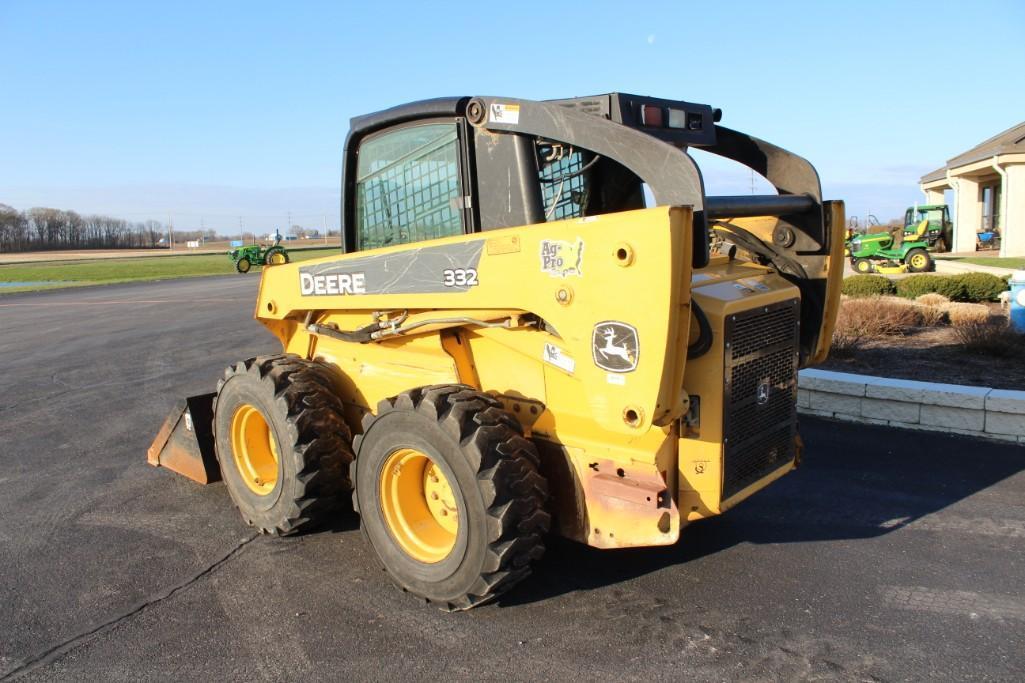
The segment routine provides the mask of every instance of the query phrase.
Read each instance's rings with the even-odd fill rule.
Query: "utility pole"
[[[169,243],[169,247],[172,252],[174,250],[173,233],[173,221],[171,216],[169,213],[168,227]]]
[[[322,216],[322,223],[324,239],[324,243],[326,246],[328,242],[327,235],[327,231],[326,214]]]

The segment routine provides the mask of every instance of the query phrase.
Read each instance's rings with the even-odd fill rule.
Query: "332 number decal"
[[[478,275],[476,269],[472,268],[458,268],[456,269],[447,269],[442,272],[444,277],[443,284],[447,287],[466,287],[478,285]]]

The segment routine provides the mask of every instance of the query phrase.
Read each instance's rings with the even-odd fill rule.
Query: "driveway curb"
[[[812,369],[806,369],[799,372],[798,409],[800,413],[854,422],[959,434],[1025,445],[1025,391],[1017,391],[886,378]]]

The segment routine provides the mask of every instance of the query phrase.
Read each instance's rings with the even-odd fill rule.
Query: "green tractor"
[[[934,270],[934,263],[929,253],[929,244],[926,238],[926,234],[929,228],[929,219],[923,219],[908,232],[907,226],[895,228],[891,231],[852,235],[846,246],[846,252],[855,271],[864,274],[875,272],[884,273],[925,272]]]
[[[235,265],[236,270],[240,273],[247,273],[255,265],[264,266],[286,264],[291,260],[285,248],[277,244],[265,249],[262,245],[254,244],[232,249],[228,253]]]
[[[915,231],[918,224],[924,220],[928,220],[928,227],[925,233],[924,238],[932,251],[944,252],[949,250],[953,242],[953,227],[948,208],[946,204],[936,204],[932,205],[917,205],[906,209],[904,220],[904,233]]]

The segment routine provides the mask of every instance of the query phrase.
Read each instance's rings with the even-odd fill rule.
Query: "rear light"
[[[664,113],[661,107],[650,105],[640,105],[640,118],[643,125],[651,127],[664,127]]]
[[[668,127],[693,131],[700,131],[703,127],[703,122],[701,114],[697,113],[688,112],[684,110],[673,109],[669,109],[668,122]]]

